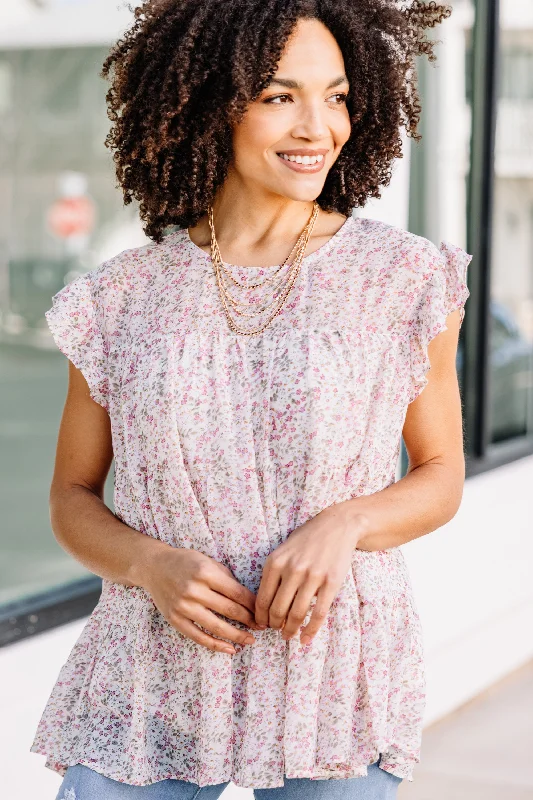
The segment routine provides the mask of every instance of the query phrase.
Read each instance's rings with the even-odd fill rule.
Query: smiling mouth
[[[325,163],[325,159],[324,155],[310,157],[306,156],[288,156],[283,153],[277,153],[277,157],[285,166],[293,171],[303,173],[315,173],[321,171],[324,167]]]
[[[292,163],[296,163],[308,165],[315,165],[318,163],[322,163],[324,159],[324,155],[323,154],[308,156],[296,155],[288,155],[282,152],[277,153],[277,155],[284,160]]]

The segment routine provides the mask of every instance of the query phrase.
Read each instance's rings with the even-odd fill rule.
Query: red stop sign
[[[65,197],[58,200],[50,207],[47,218],[49,228],[57,237],[66,238],[73,235],[86,234],[93,230],[95,221],[95,209],[93,201],[89,198],[85,196],[77,197]]]

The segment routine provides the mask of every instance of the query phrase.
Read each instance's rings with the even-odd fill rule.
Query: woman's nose
[[[325,120],[325,110],[318,108],[314,105],[309,105],[301,109],[298,123],[293,129],[292,133],[295,138],[305,138],[312,141],[325,140],[329,133],[329,129]]]

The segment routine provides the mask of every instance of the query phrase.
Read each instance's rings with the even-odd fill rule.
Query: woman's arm
[[[53,532],[60,546],[93,573],[103,578],[129,586],[142,585],[152,559],[162,551],[170,549],[169,545],[135,530],[119,520],[104,503],[104,486],[113,458],[110,419],[105,409],[90,397],[88,384],[81,371],[69,361],[69,383],[66,401],[60,425],[53,478],[50,490],[50,515]]]
[[[294,531],[267,557],[256,599],[255,620],[283,630],[282,638],[291,639],[301,626],[315,594],[317,600],[308,624],[300,633],[302,644],[308,644],[323,623],[349,569],[354,550],[380,550],[394,547],[430,532],[452,518],[458,509],[462,495],[465,474],[460,397],[455,364],[459,330],[459,311],[455,310],[446,317],[447,328],[432,339],[428,347],[431,368],[426,387],[409,406],[403,430],[410,463],[408,474],[398,482],[369,496],[361,496],[327,507]]]
[[[459,309],[447,316],[447,328],[429,341],[428,354],[431,364],[426,387],[408,407],[403,430],[403,436],[409,459],[408,472],[402,479],[373,495],[357,497],[326,509],[327,514],[345,516],[349,527],[358,515],[364,515],[364,531],[357,537],[355,548],[372,551],[395,547],[433,531],[454,517],[461,502],[465,477],[465,467],[461,404],[456,368],[456,359],[459,331]]]
[[[88,384],[82,372],[69,361],[69,388],[60,426],[54,474],[50,491],[50,510],[52,527],[58,543],[78,561],[95,574],[116,583],[144,588],[151,596],[156,607],[170,624],[189,638],[211,650],[233,654],[235,650],[231,643],[249,644],[255,641],[247,630],[237,628],[212,612],[217,612],[250,628],[258,629],[254,619],[255,595],[238,581],[227,567],[204,554],[188,548],[177,548],[134,529],[119,520],[104,503],[104,486],[113,458],[110,419],[105,409],[91,398]]]

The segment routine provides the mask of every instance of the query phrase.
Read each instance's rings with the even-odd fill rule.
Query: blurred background
[[[404,545],[425,635],[428,691],[422,758],[411,783],[404,781],[398,797],[414,800],[524,800],[533,798],[533,489],[533,0],[454,0],[452,16],[428,34],[437,39],[435,64],[419,61],[419,87],[423,109],[419,145],[404,137],[404,158],[395,163],[393,179],[381,196],[353,214],[382,219],[439,243],[449,241],[474,254],[467,275],[470,291],[456,362],[464,409],[467,476],[461,509],[454,519],[434,533]],[[54,346],[44,318],[53,294],[72,279],[127,248],[146,243],[135,205],[124,208],[105,139],[109,126],[105,104],[106,83],[97,74],[112,43],[131,22],[133,10],[113,0],[13,0],[3,5],[0,21],[0,625],[0,744],[3,793],[12,800],[55,798],[61,777],[44,768],[44,756],[28,753],[35,729],[57,675],[98,599],[101,582],[59,547],[50,528],[48,500],[59,423],[67,387],[67,360]],[[106,502],[113,510],[113,468],[106,484]],[[397,477],[405,473],[406,457],[403,447]],[[231,784],[225,794],[252,794]]]

